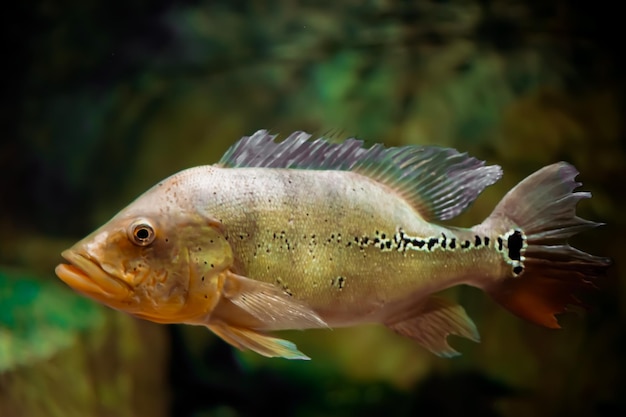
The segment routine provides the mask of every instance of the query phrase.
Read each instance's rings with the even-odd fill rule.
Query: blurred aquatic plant
[[[163,384],[165,347],[163,343],[162,329],[107,311],[91,301],[77,295],[55,283],[46,281],[23,271],[3,268],[0,272],[0,417],[104,417],[114,415],[118,417],[165,416],[167,397]]]
[[[88,300],[78,296],[52,283],[46,283],[27,274],[0,269],[0,342],[0,373],[12,370],[18,367],[45,360],[76,343],[79,333],[89,329],[99,330],[104,324],[103,310]]]

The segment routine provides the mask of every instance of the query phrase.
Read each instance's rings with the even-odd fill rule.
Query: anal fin
[[[384,324],[397,333],[413,339],[436,355],[443,357],[453,357],[461,354],[453,349],[447,342],[447,335],[457,335],[476,342],[481,341],[478,332],[474,323],[467,315],[463,307],[457,304],[438,297],[430,297],[423,303],[413,310],[406,311],[405,318],[397,319],[392,318]],[[397,313],[393,316],[398,317]]]
[[[295,360],[309,360],[310,358],[298,350],[295,344],[289,341],[272,337],[257,331],[229,326],[223,323],[212,323],[206,326],[225,341],[230,344],[242,350],[249,349],[263,356],[270,357],[280,357]]]

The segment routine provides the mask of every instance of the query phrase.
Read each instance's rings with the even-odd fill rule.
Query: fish
[[[216,164],[188,168],[159,182],[95,231],[60,254],[68,262],[57,265],[55,274],[74,290],[109,307],[155,323],[205,326],[230,345],[268,357],[309,359],[293,342],[276,337],[275,332],[290,329],[336,328],[379,323],[443,358],[460,354],[447,341],[449,334],[479,342],[478,329],[461,305],[436,294],[457,284],[477,287],[515,315],[543,327],[560,328],[556,315],[583,304],[577,293],[594,288],[611,263],[611,259],[592,255],[570,246],[569,237],[602,224],[577,217],[577,202],[592,197],[589,192],[578,191],[577,169],[565,161],[540,168],[510,190],[482,223],[468,228],[447,226],[444,222],[462,213],[484,190],[502,177],[502,169],[453,149],[435,146],[386,147],[379,143],[369,147],[361,140],[352,137],[338,144],[298,130],[281,141],[264,129],[237,141]]]

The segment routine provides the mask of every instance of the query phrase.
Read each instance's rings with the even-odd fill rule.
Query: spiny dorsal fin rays
[[[353,171],[369,177],[390,187],[409,201],[425,220],[446,220],[460,214],[483,190],[501,177],[501,169],[497,165],[485,166],[484,162],[453,149],[433,146],[410,146],[385,148],[381,143],[365,149],[363,141],[351,138],[339,144],[331,143],[322,138],[310,142],[311,135],[303,132],[294,132],[282,142],[275,142],[276,135],[272,135],[262,129],[251,136],[243,138],[230,148],[218,163],[225,167],[256,167]]]

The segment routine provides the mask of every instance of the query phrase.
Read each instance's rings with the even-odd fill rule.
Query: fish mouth
[[[61,256],[67,260],[70,264],[60,264],[55,268],[55,272],[58,277],[68,285],[74,289],[87,295],[104,296],[117,299],[128,296],[131,290],[129,285],[104,271],[95,261],[70,249],[62,252]]]

